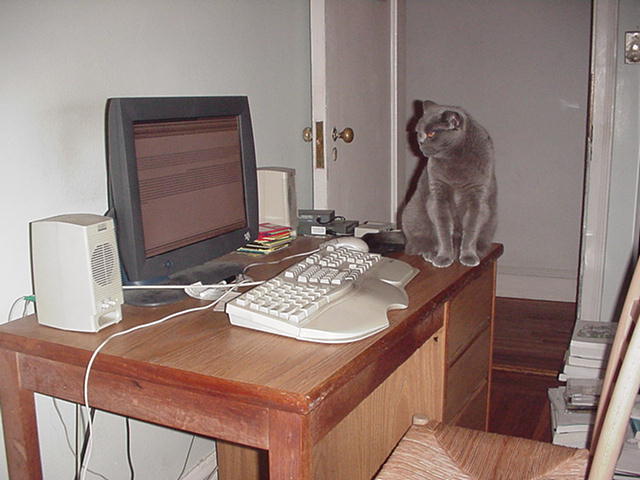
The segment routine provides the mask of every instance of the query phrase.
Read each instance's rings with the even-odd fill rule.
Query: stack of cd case
[[[261,223],[259,226],[259,233],[258,237],[255,241],[251,242],[240,248],[236,251],[254,255],[265,255],[279,250],[288,246],[293,239],[292,229],[288,227],[269,223]]]

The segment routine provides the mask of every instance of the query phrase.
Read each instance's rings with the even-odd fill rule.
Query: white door
[[[314,150],[314,208],[329,208],[348,219],[357,220],[395,220],[398,194],[396,106],[397,90],[395,71],[396,60],[395,47],[398,0],[311,0],[311,37],[313,117],[316,146]],[[353,140],[348,144],[348,133],[343,131],[348,128],[353,130]],[[333,130],[342,137],[332,135]]]

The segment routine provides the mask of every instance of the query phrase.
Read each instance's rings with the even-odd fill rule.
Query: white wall
[[[3,224],[0,249],[4,254],[4,274],[0,279],[0,305],[5,317],[14,298],[31,293],[27,224],[32,220],[66,212],[104,213],[106,206],[104,139],[104,108],[107,97],[178,95],[249,95],[253,121],[258,165],[296,167],[299,207],[311,207],[311,169],[310,146],[301,140],[302,129],[310,124],[309,4],[295,0],[220,0],[214,1],[188,0],[113,0],[100,2],[64,0],[41,2],[33,0],[4,0],[0,8],[0,108],[0,151],[2,167],[0,178],[0,216]],[[136,424],[133,431],[134,459],[138,464],[140,478],[175,478],[183,463],[190,437]],[[48,398],[39,397],[37,401],[45,478],[71,478],[73,462],[65,444],[61,425]],[[106,448],[95,450],[96,468],[112,478],[126,478],[122,418],[101,416],[98,442],[106,442]],[[68,424],[73,425],[73,408],[63,404],[63,413]],[[192,455],[195,461],[212,445],[203,442]],[[0,453],[0,478],[6,477],[6,458]]]
[[[498,295],[571,301],[575,300],[579,252],[586,118],[590,31],[590,2],[583,0],[433,0],[407,0],[407,106],[415,99],[430,99],[440,103],[462,106],[486,127],[493,138],[496,150],[499,214],[499,225],[495,240],[504,244],[505,252],[499,263]],[[415,157],[409,156],[408,175],[412,173]]]

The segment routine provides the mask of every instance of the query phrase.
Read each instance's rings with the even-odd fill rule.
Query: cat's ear
[[[458,130],[462,127],[463,123],[463,118],[461,114],[457,112],[448,110],[442,114],[442,121],[445,122],[450,130]]]
[[[426,100],[422,102],[422,107],[423,113],[429,111],[427,110],[437,105],[436,103],[429,100]]]

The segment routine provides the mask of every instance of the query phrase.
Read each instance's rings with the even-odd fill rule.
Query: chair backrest
[[[589,480],[607,480],[612,478],[628,425],[630,414],[640,387],[640,328],[637,328],[637,322],[640,312],[640,263],[638,261],[627,293],[610,353],[604,380],[591,443],[592,459],[589,471]]]

